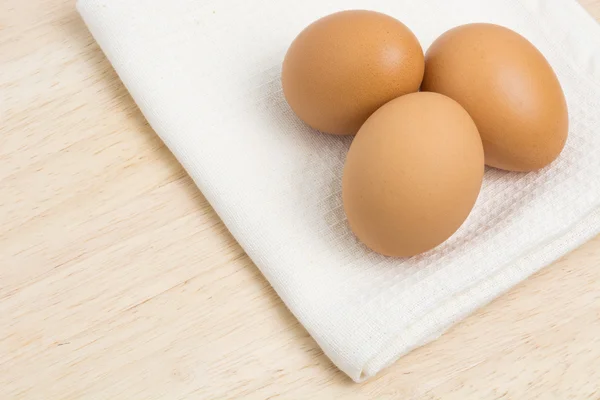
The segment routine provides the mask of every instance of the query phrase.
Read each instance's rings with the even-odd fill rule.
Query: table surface
[[[457,325],[440,339],[405,356],[369,382],[357,385],[335,368],[285,306],[230,234],[178,163],[152,131],[74,9],[74,0],[0,0],[0,399],[144,399],[313,398],[483,399],[512,398],[600,399],[600,237],[596,238]],[[600,20],[600,0],[580,0],[589,12]]]

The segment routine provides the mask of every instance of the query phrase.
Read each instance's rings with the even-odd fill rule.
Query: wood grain
[[[0,399],[260,399],[273,398],[516,399],[600,399],[600,237],[547,268],[463,322],[435,342],[411,353],[369,382],[357,386],[334,367],[282,303],[229,233],[177,162],[151,130],[75,12],[73,0],[0,0]],[[581,0],[590,13],[600,19],[600,0]]]

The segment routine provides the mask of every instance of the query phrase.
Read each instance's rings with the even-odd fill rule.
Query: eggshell
[[[391,101],[375,112],[362,126],[350,147],[344,167],[342,187],[343,205],[351,228],[359,239],[374,251],[390,256],[412,256],[433,248],[445,241],[458,229],[468,216],[480,191],[484,170],[484,155],[481,140],[475,124],[468,114],[457,102],[441,94],[420,92],[406,95]]]
[[[490,166],[513,171],[529,171],[541,168],[549,164],[559,156],[565,144],[568,133],[568,114],[566,101],[558,79],[548,62],[540,52],[525,38],[513,31],[498,25],[478,23],[460,26],[446,32],[435,41],[427,51],[425,74],[421,90],[441,93],[458,101],[469,113],[475,122],[482,137],[486,162]]]
[[[376,12],[363,10],[352,10],[339,12],[317,20],[301,32],[288,49],[282,68],[282,82],[284,94],[293,111],[305,122],[313,128],[332,134],[355,134],[365,120],[383,104],[401,95],[417,91],[421,83],[424,70],[424,58],[422,49],[415,35],[401,22],[387,15]]]

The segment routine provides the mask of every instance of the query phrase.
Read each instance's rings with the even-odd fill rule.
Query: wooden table
[[[600,237],[557,262],[463,322],[435,342],[413,352],[367,383],[356,385],[334,367],[282,303],[229,233],[177,162],[152,131],[76,13],[73,0],[0,0],[0,399],[179,399],[274,398],[377,399],[600,398]],[[581,0],[587,10],[600,19],[600,0]]]

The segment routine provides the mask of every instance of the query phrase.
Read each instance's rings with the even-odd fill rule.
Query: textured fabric
[[[370,377],[409,351],[432,340],[456,322],[528,276],[600,232],[600,28],[574,0],[278,0],[79,0],[78,8],[87,25],[157,134],[177,157],[235,237],[288,306],[336,365],[357,382]],[[293,115],[284,99],[280,84],[280,67],[286,49],[301,29],[317,18],[335,11],[354,8],[374,9],[399,18],[415,32],[425,49],[439,34],[456,25],[471,22],[493,22],[507,26],[526,36],[546,55],[562,82],[570,110],[570,136],[562,156],[550,167],[536,173],[520,174],[488,169],[481,194],[468,221],[448,242],[427,254],[407,259],[384,258],[363,247],[348,230],[340,197],[342,167],[351,138],[323,135],[308,128]]]

